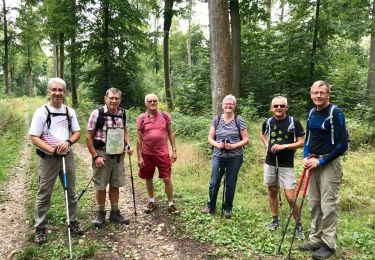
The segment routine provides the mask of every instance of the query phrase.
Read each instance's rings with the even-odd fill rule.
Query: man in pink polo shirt
[[[159,173],[159,178],[163,179],[168,200],[168,211],[173,214],[178,214],[179,212],[175,206],[173,200],[173,185],[171,179],[171,170],[172,162],[175,162],[177,158],[174,132],[171,125],[171,118],[169,113],[160,111],[158,109],[158,97],[154,94],[149,94],[145,96],[146,112],[139,115],[137,119],[137,150],[139,171],[139,175],[141,178],[146,180],[146,186],[149,198],[149,201],[144,211],[147,215],[157,208],[154,195],[153,175],[157,166]],[[169,155],[168,142],[168,138],[172,147],[172,156]]]

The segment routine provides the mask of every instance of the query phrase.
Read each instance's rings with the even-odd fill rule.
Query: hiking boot
[[[78,221],[74,221],[70,223],[70,228],[73,235],[77,235],[82,236],[84,233],[84,229],[81,227],[79,222]]]
[[[203,209],[202,212],[204,214],[214,214],[215,212],[215,210],[208,207],[207,207]]]
[[[305,243],[299,246],[298,249],[301,251],[307,252],[308,251],[315,251],[319,249],[322,245],[322,243],[315,244],[310,242],[306,242],[308,243]]]
[[[179,211],[174,204],[170,205],[168,208],[168,212],[174,215],[176,215],[180,213]]]
[[[157,207],[157,206],[155,202],[149,202],[145,208],[144,211],[144,213],[149,214],[158,208]]]
[[[303,232],[303,227],[300,225],[299,224],[296,228],[295,233],[295,239],[299,240],[303,240],[305,239],[304,230]]]
[[[126,219],[121,215],[120,210],[111,210],[109,218],[110,221],[117,224],[122,224],[129,225],[130,221],[127,219]]]
[[[312,255],[313,259],[322,260],[329,259],[335,252],[335,250],[328,247],[324,242],[321,247],[314,253]]]
[[[268,225],[268,229],[269,231],[273,231],[279,228],[280,225],[278,220],[272,220]]]
[[[98,214],[96,219],[91,222],[93,223],[95,227],[100,228],[104,227],[105,225],[105,223],[106,211],[98,211]]]
[[[46,234],[45,230],[36,230],[35,237],[35,243],[39,245],[40,245],[46,242]]]
[[[230,210],[224,210],[224,216],[226,219],[230,219],[232,216],[232,214]]]

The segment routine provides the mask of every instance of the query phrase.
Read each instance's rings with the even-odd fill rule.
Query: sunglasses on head
[[[284,108],[287,106],[283,104],[281,105],[275,105],[277,104],[273,105],[273,108]]]

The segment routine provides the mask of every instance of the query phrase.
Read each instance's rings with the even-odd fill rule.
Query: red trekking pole
[[[277,254],[280,254],[281,252],[281,248],[287,231],[288,225],[289,227],[290,220],[293,214],[297,201],[298,196],[300,192],[303,182],[305,177],[306,169],[303,169],[303,171],[297,187],[293,201],[291,206],[290,207],[289,215],[287,221],[286,225],[282,234],[282,237],[279,245]]]
[[[302,212],[302,208],[305,198],[309,182],[311,174],[311,170],[304,170],[307,171],[307,175],[304,187],[302,198],[299,210],[298,215],[295,226],[291,242],[288,254],[288,259],[290,259],[291,255],[291,251],[295,237],[295,232],[297,228],[297,224],[300,223],[301,219]]]

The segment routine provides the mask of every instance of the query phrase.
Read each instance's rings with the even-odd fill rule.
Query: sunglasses
[[[273,105],[273,108],[284,108],[287,106],[283,104],[284,105]]]
[[[149,100],[146,102],[151,103],[157,103],[159,101],[157,100]]]

